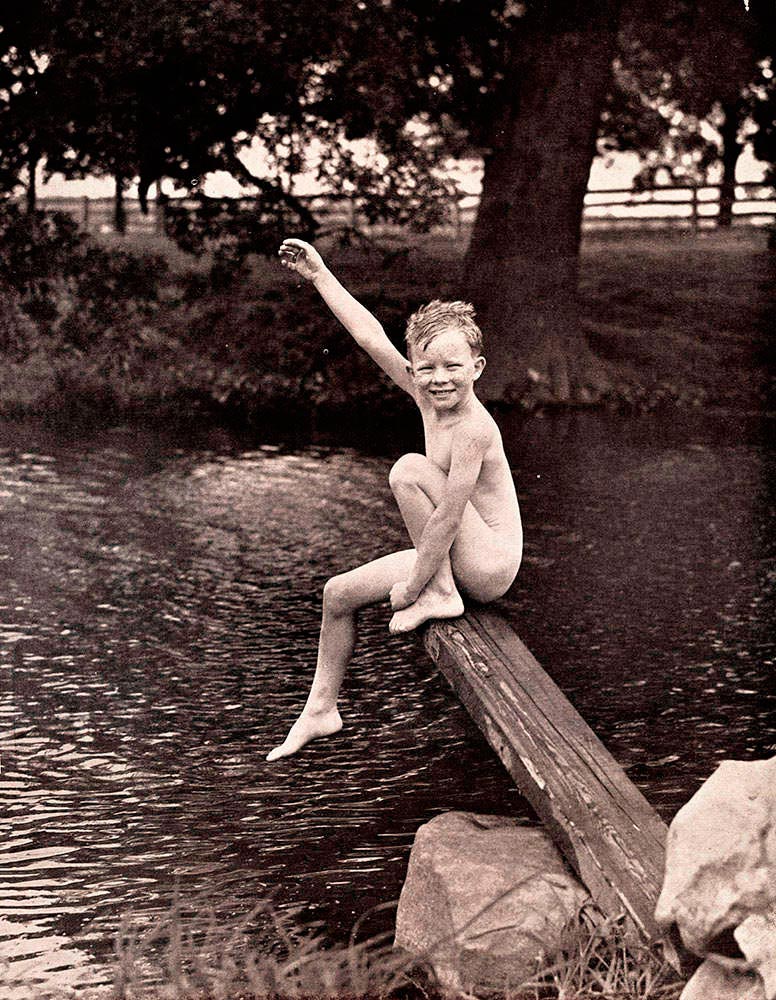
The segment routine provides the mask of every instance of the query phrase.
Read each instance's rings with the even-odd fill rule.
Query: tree
[[[759,39],[763,44],[759,51],[759,78],[753,88],[753,96],[751,112],[756,128],[752,141],[755,155],[769,165],[767,176],[770,183],[776,185],[776,7],[768,0],[751,0],[751,9],[756,18],[759,31]]]
[[[1,149],[6,164],[5,189],[17,182],[32,151],[45,160],[47,173],[60,171],[70,178],[104,174],[116,178],[118,207],[127,182],[137,179],[141,204],[145,207],[149,188],[166,177],[194,191],[208,172],[225,168],[250,180],[238,155],[267,117],[273,121],[264,131],[282,146],[288,134],[301,127],[303,89],[308,83],[310,65],[335,24],[336,2],[312,4],[309,0],[241,3],[230,0],[196,0],[190,3],[148,0],[40,0],[26,7],[14,2],[0,16],[0,38],[5,51],[0,56],[0,120],[8,123]],[[320,31],[311,34],[308,26],[316,18]]]
[[[528,17],[519,45],[528,53],[518,65],[511,96],[506,136],[486,161],[483,200],[466,262],[472,297],[483,306],[488,330],[499,330],[496,355],[499,378],[491,390],[499,397],[532,395],[541,399],[584,401],[617,390],[619,374],[593,357],[581,333],[576,300],[577,268],[583,196],[594,151],[594,136],[611,88],[612,55],[622,56],[628,41],[638,34],[642,56],[646,50],[661,75],[682,73],[698,83],[698,102],[714,91],[725,95],[725,77],[734,65],[737,74],[727,86],[734,93],[745,70],[752,68],[746,11],[736,0],[704,0],[647,4],[632,2],[590,5],[544,3],[536,9],[533,33]]]
[[[26,202],[28,213],[35,209],[37,194],[36,185],[38,166],[47,155],[61,153],[68,145],[67,113],[68,95],[62,87],[55,84],[48,71],[52,46],[50,24],[40,3],[35,0],[25,3],[9,0],[0,18],[0,191],[8,192],[23,184],[26,188]]]
[[[366,212],[424,223],[432,222],[444,202],[445,182],[435,167],[448,154],[464,150],[480,152],[484,165],[482,199],[467,255],[462,291],[474,300],[489,337],[490,364],[483,385],[490,398],[587,401],[616,390],[618,375],[590,352],[579,323],[576,292],[583,199],[601,117],[610,109],[613,58],[638,37],[644,63],[658,80],[680,68],[689,81],[706,65],[714,74],[719,35],[705,30],[719,22],[742,31],[741,0],[440,0],[315,0],[197,0],[186,4],[161,0],[73,0],[45,0],[46,8],[57,12],[46,77],[59,81],[77,110],[70,123],[70,152],[53,141],[45,154],[67,172],[103,171],[119,178],[139,177],[141,197],[152,183],[168,176],[195,191],[207,171],[224,168],[292,203],[288,180],[301,163],[303,146],[317,139],[322,146],[319,173],[333,188],[357,193]],[[275,178],[249,178],[238,154],[258,131],[278,167]],[[358,160],[349,141],[368,138],[376,152],[370,163]]]
[[[616,0],[593,5],[572,3],[538,6],[526,14],[519,43],[507,68],[498,116],[494,116],[491,142],[485,156],[481,201],[466,259],[469,292],[491,337],[489,393],[499,398],[520,399],[531,379],[557,400],[584,399],[608,387],[604,372],[585,348],[579,324],[576,297],[583,202],[617,38],[619,6]]]
[[[717,171],[720,179],[719,226],[730,226],[736,186],[736,167],[746,142],[751,140],[759,127],[755,112],[767,83],[768,62],[774,51],[775,10],[768,0],[750,0],[748,13],[743,4],[728,8],[698,8],[692,35],[703,40],[703,45],[693,44],[686,52],[675,52],[667,62],[665,50],[652,51],[640,32],[621,40],[609,106],[602,119],[602,143],[606,149],[636,150],[645,163],[637,181],[650,187],[662,172],[677,182],[698,185],[708,183],[710,171]]]
[[[601,118],[609,107],[614,59],[639,40],[639,57],[658,83],[680,69],[689,78],[726,67],[719,46],[732,44],[725,31],[734,30],[733,44],[748,28],[741,0],[605,0],[594,5],[577,0],[530,0],[483,4],[468,0],[440,0],[433,4],[407,0],[401,4],[382,4],[379,27],[370,8],[370,24],[348,35],[349,49],[328,68],[323,88],[330,103],[318,113],[346,121],[349,136],[372,134],[390,150],[407,120],[420,118],[442,149],[475,149],[483,156],[484,170],[481,201],[465,263],[463,288],[476,305],[488,336],[490,362],[481,386],[494,399],[585,402],[618,391],[619,373],[592,354],[582,333],[577,306],[577,280],[583,200]],[[648,126],[658,138],[663,128],[654,112]]]

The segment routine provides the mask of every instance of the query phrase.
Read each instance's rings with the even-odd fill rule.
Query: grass
[[[326,942],[321,926],[303,926],[301,910],[277,911],[270,900],[262,901],[243,917],[234,915],[227,904],[217,906],[203,898],[187,906],[176,898],[168,912],[145,920],[125,918],[116,936],[109,981],[100,987],[78,991],[82,1000],[277,1000],[284,998],[369,998],[373,1000],[441,1000],[452,993],[437,981],[429,956],[412,957],[392,948],[390,931],[360,941],[361,927],[373,911],[356,924],[346,945],[333,945]],[[564,930],[558,952],[544,961],[532,977],[521,983],[494,984],[487,989],[464,983],[456,994],[470,1000],[677,1000],[684,985],[675,971],[656,953],[647,949],[620,920],[592,920],[585,911]],[[62,993],[37,992],[38,1000],[61,1000]],[[378,909],[393,910],[393,902]]]
[[[592,345],[599,353],[634,366],[644,379],[668,384],[680,400],[683,392],[698,387],[709,404],[755,407],[768,404],[773,360],[769,340],[776,316],[776,253],[767,249],[767,232],[743,228],[724,231],[661,231],[655,234],[592,234],[583,246],[581,282],[583,321]]]
[[[117,1000],[135,1000],[163,998],[182,1000],[199,997],[228,1000],[245,997],[386,997],[395,995],[400,986],[409,984],[411,975],[404,958],[393,953],[386,934],[359,943],[354,939],[345,947],[326,947],[317,928],[299,928],[300,911],[278,912],[269,901],[261,902],[242,918],[226,916],[208,904],[186,914],[177,901],[168,915],[140,932],[126,921],[117,937],[112,996]]]
[[[776,318],[776,254],[767,249],[768,233],[762,229],[744,227],[727,230],[600,230],[587,233],[582,245],[580,289],[583,326],[596,352],[632,370],[643,383],[658,387],[679,403],[702,399],[712,404],[757,407],[767,399],[770,362],[768,340]],[[434,296],[459,296],[465,239],[439,233],[409,238],[393,232],[380,239],[382,251],[358,246],[323,248],[335,257],[338,271],[357,296],[364,296],[387,314],[387,324],[398,335],[407,309]],[[255,298],[289,290],[289,282],[272,261],[256,261],[252,276]],[[126,237],[131,245],[163,253],[163,237]],[[316,298],[303,297],[303,311],[321,309]],[[180,250],[170,249],[172,266],[180,266]],[[289,321],[279,309],[273,321],[282,325]]]
[[[312,289],[298,286],[273,260],[255,259],[247,279],[234,286],[192,295],[186,290],[204,282],[211,261],[189,257],[160,235],[139,233],[121,237],[103,234],[98,240],[110,248],[164,254],[171,266],[170,284],[152,318],[79,345],[41,337],[33,351],[3,358],[0,376],[0,417],[40,416],[70,424],[80,419],[108,422],[130,419],[227,422],[254,431],[279,416],[285,424],[325,423],[331,414],[337,427],[357,412],[396,417],[407,404],[386,380],[375,379],[370,366],[326,312]],[[665,401],[759,409],[772,406],[770,330],[776,313],[776,256],[767,250],[767,232],[743,227],[729,231],[600,231],[587,234],[582,247],[580,287],[583,325],[593,349],[646,388],[638,395],[639,405],[653,406]],[[374,244],[343,246],[321,243],[348,287],[379,315],[390,335],[399,343],[408,312],[431,297],[458,297],[465,241],[439,233],[414,238],[387,232]]]

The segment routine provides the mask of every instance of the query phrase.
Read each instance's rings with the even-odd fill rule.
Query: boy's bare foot
[[[342,722],[338,709],[334,708],[323,712],[315,712],[305,709],[291,728],[284,742],[270,751],[266,758],[267,761],[273,761],[294,754],[305,745],[312,740],[339,732],[342,728]]]
[[[458,617],[464,613],[464,606],[460,595],[456,590],[449,594],[443,594],[436,591],[432,591],[426,588],[412,605],[395,613],[392,617],[389,624],[389,631],[393,634],[397,634],[411,631],[417,628],[426,621],[432,619],[441,619]]]

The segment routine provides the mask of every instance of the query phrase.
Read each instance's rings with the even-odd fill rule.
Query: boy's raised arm
[[[369,311],[350,294],[328,268],[319,254],[311,244],[295,239],[285,239],[278,252],[281,264],[312,283],[333,313],[354,339],[398,386],[414,397],[414,386],[408,371],[408,362],[387,337],[381,324]]]

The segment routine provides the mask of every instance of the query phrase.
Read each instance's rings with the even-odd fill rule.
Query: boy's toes
[[[403,634],[413,630],[417,626],[411,617],[407,614],[405,610],[397,612],[393,615],[389,623],[389,632],[392,634]]]

